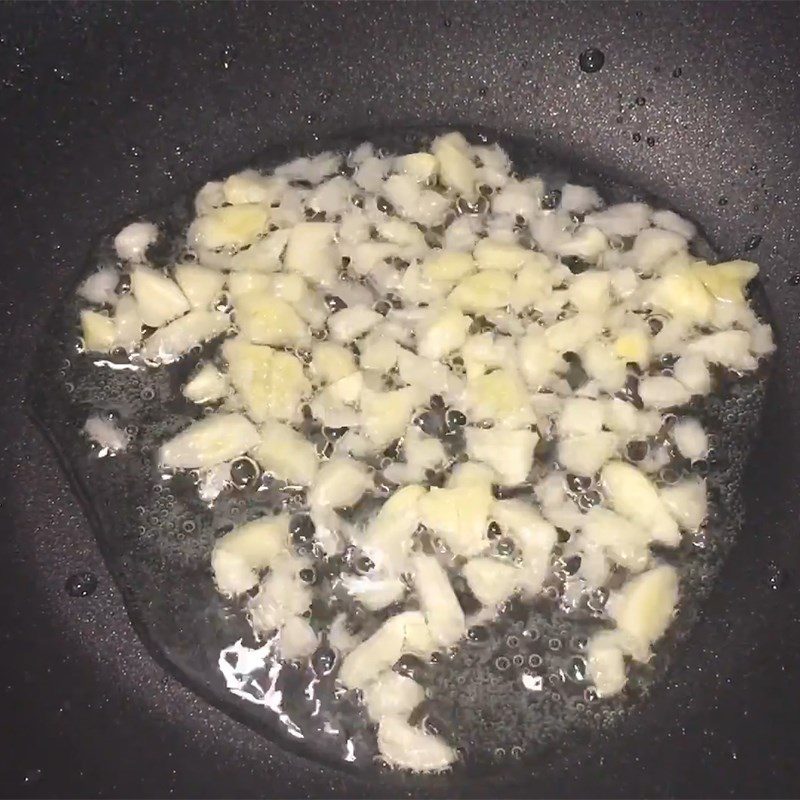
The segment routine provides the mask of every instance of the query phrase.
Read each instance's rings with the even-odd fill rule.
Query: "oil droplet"
[[[752,234],[746,241],[744,247],[744,251],[749,251],[758,248],[762,241],[762,235]]]
[[[331,648],[323,646],[316,651],[312,658],[312,664],[315,671],[318,675],[328,675],[332,670],[336,661],[336,654]]]
[[[485,642],[488,638],[488,633],[484,627],[478,625],[470,628],[467,633],[467,638],[474,642]]]
[[[579,682],[586,680],[586,663],[581,657],[575,657],[570,661],[569,668],[569,675],[574,681]]]
[[[229,69],[235,60],[237,55],[237,52],[235,47],[231,45],[226,45],[221,52],[221,61],[224,69]]]
[[[774,591],[780,590],[786,587],[789,582],[789,575],[787,571],[774,563],[769,564],[769,582],[770,588]]]
[[[588,73],[594,73],[599,71],[603,67],[605,60],[604,52],[596,48],[590,48],[579,54],[579,66],[582,71]]]
[[[28,786],[32,785],[36,783],[41,779],[42,775],[42,770],[37,768],[29,769],[25,774],[23,781],[24,785]]]
[[[230,472],[232,482],[237,488],[242,489],[254,485],[260,475],[258,465],[251,459],[244,457],[233,462]]]
[[[84,597],[92,595],[96,590],[98,583],[98,579],[94,573],[87,571],[83,571],[72,574],[68,577],[65,583],[65,589],[70,596],[75,597]]]

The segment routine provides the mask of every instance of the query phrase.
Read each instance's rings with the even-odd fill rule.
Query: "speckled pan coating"
[[[79,270],[96,236],[125,214],[163,202],[210,176],[236,166],[268,143],[394,123],[461,123],[539,135],[543,145],[662,196],[699,221],[724,255],[740,255],[750,235],[764,237],[753,255],[761,262],[782,348],[760,448],[753,458],[747,486],[748,522],[690,646],[660,700],[661,724],[639,742],[634,730],[575,761],[520,766],[508,786],[420,784],[418,792],[463,796],[598,796],[795,795],[800,789],[795,750],[800,646],[797,425],[800,391],[796,370],[800,289],[791,279],[800,269],[797,218],[800,207],[800,65],[798,4],[364,4],[291,5],[208,5],[5,6],[0,9],[1,267],[5,381],[1,444],[7,498],[1,506],[3,560],[0,602],[4,648],[0,701],[7,738],[1,785],[6,796],[373,796],[397,794],[390,785],[370,786],[285,754],[199,700],[156,667],[135,638],[76,502],[47,446],[20,408],[22,380],[44,314]],[[63,588],[68,575],[88,568],[99,575],[99,587],[90,597],[71,597]],[[603,70],[589,75],[578,70],[578,54],[592,45],[606,52]]]

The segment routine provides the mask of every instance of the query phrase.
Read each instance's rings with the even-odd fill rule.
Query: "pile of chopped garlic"
[[[370,611],[409,604],[364,640],[349,631],[343,614],[323,633],[339,658],[338,682],[359,691],[376,728],[379,751],[389,765],[419,771],[445,770],[457,757],[453,744],[408,722],[425,689],[392,668],[405,653],[423,657],[458,646],[470,625],[451,584],[459,571],[484,610],[476,618],[490,621],[511,596],[534,597],[553,574],[558,531],[570,534],[560,558],[580,556],[578,570],[564,578],[561,603],[573,608],[618,574],[626,577],[604,605],[606,625],[587,644],[588,676],[602,697],[619,693],[626,684],[626,661],[646,661],[673,617],[679,594],[677,572],[652,554],[650,544],[674,548],[706,519],[706,482],[696,475],[665,486],[655,476],[675,458],[690,464],[706,457],[709,445],[700,421],[680,409],[713,389],[712,368],[746,373],[774,349],[770,328],[751,311],[744,292],[758,266],[742,260],[710,265],[689,253],[694,226],[674,213],[634,202],[607,207],[594,189],[568,184],[550,193],[539,178],[516,178],[504,150],[450,133],[435,139],[428,152],[386,156],[366,143],[345,156],[331,153],[291,161],[266,176],[250,169],[204,186],[196,197],[196,218],[186,231],[186,260],[162,270],[148,262],[148,248],[160,236],[157,227],[145,221],[127,226],[114,240],[121,268],[106,268],[88,278],[78,291],[87,304],[80,317],[87,352],[121,352],[154,367],[175,361],[203,342],[219,342],[215,355],[201,363],[181,392],[210,411],[160,447],[161,470],[199,470],[206,501],[231,485],[231,462],[249,456],[267,476],[304,489],[316,544],[328,556],[356,546],[370,569],[341,575],[348,593]],[[312,559],[295,551],[288,513],[252,520],[218,539],[210,561],[219,592],[245,602],[253,629],[262,638],[275,637],[283,659],[306,659],[317,649],[322,633],[307,622],[313,591],[300,576]],[[376,514],[355,524],[339,512],[376,493],[377,477],[393,490]],[[334,434],[323,454],[300,430],[310,418]],[[512,555],[498,553],[493,528],[513,543]],[[430,532],[438,546],[434,553],[421,547],[420,532]],[[519,487],[512,499],[498,499],[497,487]],[[539,444],[552,443],[550,460],[541,460]]]

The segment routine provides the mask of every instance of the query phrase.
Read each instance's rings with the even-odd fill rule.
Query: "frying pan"
[[[797,532],[798,434],[794,411],[800,407],[796,369],[800,257],[796,220],[800,199],[798,6],[793,4],[364,4],[341,5],[7,5],[0,7],[2,254],[4,340],[2,557],[1,561],[3,796],[409,796],[786,796],[800,793],[797,743],[800,604],[796,589],[800,551]],[[745,525],[693,632],[652,702],[649,724],[618,728],[588,746],[557,748],[545,758],[515,762],[501,779],[399,784],[342,772],[286,752],[205,702],[153,661],[133,631],[82,510],[55,457],[24,409],[25,378],[50,309],[80,271],[97,236],[126,215],[165,203],[212,175],[234,169],[274,143],[319,140],[347,131],[433,124],[477,126],[533,138],[554,155],[658,194],[699,222],[723,256],[749,255],[760,261],[780,347],[759,437],[744,481]],[[88,570],[98,578],[96,591],[76,598],[64,590],[69,576]],[[581,72],[577,56],[591,46],[604,51],[605,63],[598,73]]]

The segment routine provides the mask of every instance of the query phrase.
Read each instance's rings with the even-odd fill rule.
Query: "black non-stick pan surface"
[[[3,796],[358,797],[436,793],[452,796],[795,796],[799,795],[800,555],[798,446],[800,295],[800,5],[781,4],[301,4],[274,5],[22,4],[0,6],[0,295],[2,366],[0,559],[0,792]],[[722,254],[759,260],[780,346],[759,439],[745,478],[746,523],[697,624],[656,699],[657,722],[620,728],[587,750],[563,747],[544,759],[515,761],[504,782],[397,783],[357,777],[289,754],[196,696],[152,660],[132,629],[81,507],[50,448],[23,407],[26,374],[50,312],[80,271],[99,235],[128,214],[158,206],[276,144],[320,140],[358,130],[443,124],[484,128],[534,139],[558,157],[658,194],[699,222]],[[64,590],[71,576],[88,572],[97,577],[97,589],[83,598]],[[606,54],[601,71],[582,73],[577,56],[591,46]]]

